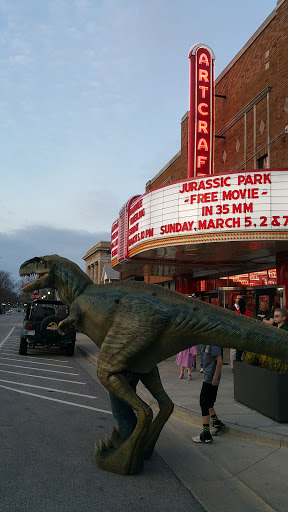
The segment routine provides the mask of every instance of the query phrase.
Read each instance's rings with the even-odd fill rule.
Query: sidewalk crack
[[[281,445],[277,447],[276,446],[275,450],[274,450],[268,454],[264,456],[258,460],[242,469],[234,474],[236,476],[240,475],[243,472],[247,471],[247,470],[252,468],[252,467],[257,465],[262,462],[267,458],[271,456],[271,455],[276,453],[276,452],[280,450],[281,446]]]

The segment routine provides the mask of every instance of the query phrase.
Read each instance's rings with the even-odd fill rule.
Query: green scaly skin
[[[23,286],[23,291],[28,292],[43,288],[54,288],[58,290],[60,300],[70,308],[69,317],[60,322],[58,329],[61,334],[72,322],[80,332],[89,336],[100,348],[97,371],[101,383],[107,390],[131,406],[137,412],[137,425],[128,440],[121,444],[118,432],[115,428],[110,439],[106,438],[96,449],[96,460],[99,468],[121,474],[136,474],[142,469],[144,459],[152,454],[155,444],[164,425],[173,411],[173,403],[164,390],[158,372],[157,363],[193,345],[208,344],[260,353],[288,361],[288,334],[284,331],[235,313],[180,294],[158,286],[140,282],[122,281],[105,285],[95,285],[89,277],[73,262],[57,255],[50,255],[31,259],[22,264],[19,271],[20,276],[39,274],[39,278]],[[152,409],[133,391],[123,374],[124,371],[139,373],[141,380],[159,404],[159,413],[152,422]]]

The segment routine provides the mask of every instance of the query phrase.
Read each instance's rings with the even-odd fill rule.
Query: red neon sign
[[[189,50],[190,68],[190,107],[189,130],[188,157],[188,178],[201,175],[205,175],[214,173],[214,62],[215,58],[213,52],[208,46],[200,44],[196,44]]]

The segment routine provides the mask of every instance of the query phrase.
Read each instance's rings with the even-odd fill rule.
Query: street
[[[67,357],[59,351],[30,349],[27,356],[18,356],[20,329],[24,314],[15,312],[10,315],[0,315],[0,396],[1,406],[0,437],[1,455],[0,478],[0,512],[50,512],[109,511],[169,511],[189,509],[196,512],[205,510],[156,452],[145,464],[143,471],[137,476],[122,476],[101,471],[96,465],[94,457],[94,443],[110,434],[115,423],[111,414],[109,398],[106,392],[97,381],[95,366],[85,360],[78,354],[74,357]]]

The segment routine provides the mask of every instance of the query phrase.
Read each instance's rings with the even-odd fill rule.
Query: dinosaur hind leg
[[[124,475],[132,474],[136,474],[142,469],[144,461],[144,449],[153,415],[151,409],[134,391],[125,377],[121,374],[114,374],[109,376],[105,371],[98,369],[98,375],[101,382],[108,391],[127,404],[135,410],[137,415],[137,422],[134,430],[127,440],[121,444],[113,442],[113,435],[111,439],[106,438],[105,443],[101,441],[98,448],[96,444],[96,461],[98,466],[104,470]]]
[[[139,397],[129,384],[123,373],[127,371],[138,374],[147,371],[141,364],[144,350],[153,354],[153,342],[156,341],[170,321],[169,312],[155,301],[148,297],[139,299],[137,295],[128,294],[121,299],[113,322],[100,349],[97,366],[99,379],[106,390],[133,408],[137,415],[137,422],[134,430],[127,440],[123,442],[117,450],[112,448],[108,450],[108,455],[103,453],[103,457],[97,455],[97,462],[101,468],[123,474],[134,474],[141,470],[144,460],[144,450],[153,416],[151,408]],[[149,363],[148,369],[152,368]]]
[[[152,454],[156,443],[163,427],[172,413],[174,408],[174,405],[172,401],[165,391],[162,384],[157,365],[147,374],[143,374],[140,378],[142,382],[152,395],[157,401],[159,405],[159,411],[157,415],[151,425],[150,428],[144,450],[144,458],[149,458]]]

